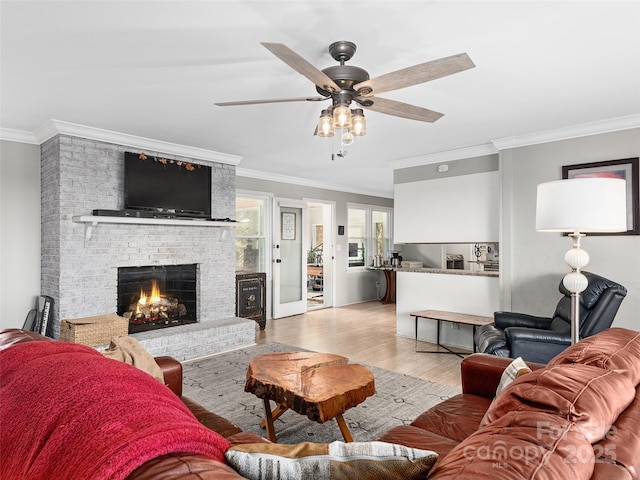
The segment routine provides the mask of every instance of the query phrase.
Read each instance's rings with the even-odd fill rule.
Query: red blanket
[[[18,344],[0,352],[0,431],[3,439],[0,454],[0,476],[2,480],[24,479],[37,480],[124,479],[139,466],[151,459],[164,454],[181,452],[199,454],[224,462],[224,453],[230,446],[224,438],[201,425],[175,394],[151,376],[129,365],[104,357],[93,348],[62,342],[43,341]]]

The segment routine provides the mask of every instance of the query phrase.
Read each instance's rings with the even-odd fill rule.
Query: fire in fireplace
[[[151,322],[164,321],[170,321],[186,315],[186,309],[185,305],[180,303],[176,297],[169,297],[161,293],[157,279],[151,279],[151,291],[148,293],[141,289],[139,300],[130,305],[128,311],[130,322],[133,324],[139,324]]]
[[[138,267],[123,267],[118,269],[118,313],[129,319],[129,333],[133,333],[191,323],[195,323],[197,319],[196,304],[196,265],[185,265],[152,266]]]

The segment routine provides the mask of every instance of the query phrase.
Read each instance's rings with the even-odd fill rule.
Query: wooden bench
[[[493,323],[494,319],[491,317],[480,316],[454,312],[435,310],[427,310],[409,314],[415,318],[416,353],[443,353],[454,354],[463,357],[465,354],[451,350],[450,348],[440,343],[441,322],[443,321],[456,324],[469,325],[473,326],[473,337],[475,337],[476,327]],[[418,321],[420,318],[437,321],[437,345],[446,351],[430,350],[417,350],[418,332]],[[476,352],[475,342],[473,342],[473,352]]]

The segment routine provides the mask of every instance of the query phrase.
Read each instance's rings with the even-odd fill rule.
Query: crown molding
[[[227,164],[236,166],[241,162],[242,157],[204,149],[182,145],[56,120],[50,120],[34,132],[0,128],[0,139],[14,142],[40,145],[57,134],[63,134],[123,145],[136,148],[195,158],[203,161]],[[389,167],[396,169],[495,154],[502,150],[587,136],[631,129],[640,128],[640,114],[628,116],[553,130],[491,140],[490,143],[394,160],[388,162]],[[246,169],[236,168],[236,174],[245,177],[351,193],[369,195],[387,198],[393,198],[392,192],[350,188],[343,186],[283,175]]]
[[[38,145],[40,144],[33,133],[24,131],[2,128],[0,128],[0,140],[17,142],[18,143],[22,143]]]
[[[236,176],[276,182],[304,186],[348,193],[359,194],[384,198],[393,198],[393,192],[380,190],[351,188],[347,186],[327,183],[296,177],[241,168],[236,168]]]
[[[388,165],[395,169],[431,164],[446,161],[451,161],[499,153],[502,150],[587,136],[592,135],[608,133],[636,128],[640,128],[640,115],[632,115],[607,120],[552,130],[516,136],[506,137],[492,140],[488,143],[474,146],[393,160]]]
[[[389,162],[390,166],[395,169],[404,168],[430,164],[446,161],[451,161],[488,155],[497,154],[498,150],[493,144],[483,144],[475,146],[439,152],[394,160]]]
[[[2,130],[2,140],[12,140],[24,143],[32,143],[40,145],[56,135],[62,134],[130,147],[137,149],[160,152],[164,154],[189,157],[206,162],[221,163],[236,166],[240,163],[242,157],[205,149],[127,134],[51,119],[33,133],[10,130]]]
[[[506,137],[490,141],[499,150],[503,150],[538,144],[546,143],[599,134],[609,133],[636,128],[640,128],[640,114],[622,117],[548,131],[538,132],[525,135]]]
[[[228,154],[131,135],[52,119],[33,133],[15,130],[5,129],[0,130],[0,139],[40,145],[56,135],[61,134],[101,141],[130,147],[138,149],[161,152],[165,154],[179,155],[204,161],[221,163],[237,166],[243,157]],[[361,189],[354,189],[339,185],[314,181],[306,179],[240,168],[236,168],[236,175],[251,178],[344,192],[388,198],[393,198],[392,191],[384,191]]]

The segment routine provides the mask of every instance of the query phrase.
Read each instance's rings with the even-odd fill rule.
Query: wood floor
[[[315,351],[343,355],[355,362],[371,365],[447,385],[460,386],[459,364],[462,358],[449,354],[439,354],[417,353],[415,340],[396,336],[396,323],[395,304],[384,305],[377,301],[373,301],[349,306],[316,310],[300,315],[267,321],[265,330],[257,331],[256,340],[258,344],[277,342]],[[437,346],[424,342],[418,342],[418,349],[433,349]]]

